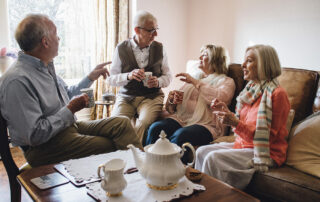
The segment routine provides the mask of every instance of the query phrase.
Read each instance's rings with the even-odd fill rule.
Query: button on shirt
[[[127,77],[129,73],[121,73],[121,67],[122,63],[119,56],[118,47],[115,50],[113,59],[110,70],[110,76],[107,80],[110,85],[115,86],[125,86],[128,82]],[[149,59],[149,52],[150,46],[147,47],[142,49],[137,45],[133,38],[129,40],[137,63],[140,69],[144,68],[148,65]],[[167,87],[170,83],[172,79],[172,74],[170,70],[168,65],[168,61],[166,53],[163,47],[163,59],[161,68],[162,72],[162,76],[158,78],[160,88]]]
[[[78,85],[68,87],[66,84],[59,76],[56,76],[56,83],[53,76],[49,73],[48,68],[54,70],[53,63],[49,63],[47,68],[38,58],[20,52],[17,60],[9,70],[0,78],[0,105],[2,115],[7,122],[8,127],[13,145],[18,146],[35,146],[46,142],[60,132],[74,123],[75,119],[73,113],[65,106],[73,96],[80,94],[80,89],[89,87],[93,82],[86,76]]]

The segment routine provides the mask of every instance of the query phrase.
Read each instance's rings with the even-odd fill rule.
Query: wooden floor
[[[3,164],[2,160],[0,160],[0,194],[1,198],[0,201],[6,202],[10,202],[10,188],[8,179],[6,171]],[[21,150],[17,147],[14,147],[10,149],[14,160],[18,167],[20,167],[26,163],[26,161]],[[29,197],[29,196],[24,190],[22,187],[22,202],[29,202],[33,200]]]

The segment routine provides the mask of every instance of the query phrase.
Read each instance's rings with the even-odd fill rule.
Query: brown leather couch
[[[320,178],[304,173],[296,169],[286,165],[284,165],[279,168],[270,169],[267,173],[256,173],[245,191],[250,194],[258,198],[262,201],[320,201]],[[292,68],[283,68],[282,75],[278,78],[281,86],[287,91],[290,103],[291,103],[291,108],[295,110],[295,115],[292,126],[305,118],[314,112],[320,110],[320,99],[319,76],[319,72]],[[243,79],[243,75],[241,67],[239,64],[231,64],[229,67],[229,71],[228,75],[234,79],[237,87],[235,95],[231,105],[231,110],[234,111],[235,103],[235,98],[245,85],[245,81]]]

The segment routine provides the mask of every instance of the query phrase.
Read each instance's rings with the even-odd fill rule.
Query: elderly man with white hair
[[[121,115],[126,116],[131,119],[138,115],[134,127],[141,141],[143,140],[144,134],[149,125],[155,121],[162,109],[164,96],[161,88],[166,87],[170,84],[172,77],[168,64],[168,60],[162,44],[154,40],[158,33],[157,32],[158,28],[156,18],[148,12],[144,11],[139,11],[134,18],[134,27],[135,35],[131,38],[124,41],[117,45],[115,51],[108,81],[111,86],[121,86],[121,88],[114,108],[112,112],[112,116],[116,116]],[[152,72],[152,76],[148,77],[148,80],[145,80],[146,76],[145,72]]]

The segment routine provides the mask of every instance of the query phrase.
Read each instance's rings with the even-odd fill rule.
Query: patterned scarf
[[[240,112],[243,106],[243,103],[252,104],[262,95],[261,101],[258,109],[256,125],[256,129],[253,141],[254,148],[254,152],[253,165],[272,166],[272,160],[270,157],[270,152],[269,141],[270,131],[272,119],[272,93],[279,85],[278,80],[274,79],[270,81],[262,81],[258,84],[250,81],[247,85],[237,98],[236,115],[239,119]]]

